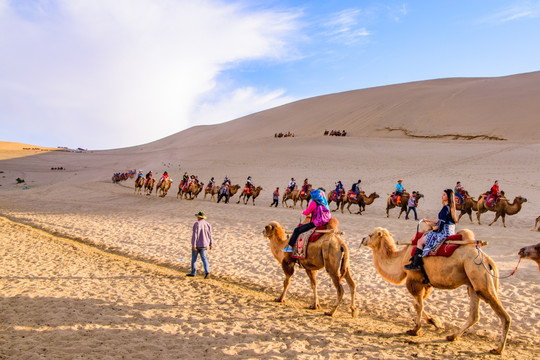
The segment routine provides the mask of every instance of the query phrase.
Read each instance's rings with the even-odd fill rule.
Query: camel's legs
[[[434,317],[430,316],[424,309],[423,314],[424,318],[428,324],[432,324],[433,325],[438,329],[439,329],[443,328],[443,324],[441,322],[437,317]],[[427,298],[430,294],[433,289],[431,286],[425,288],[424,294],[423,296],[423,300],[426,300]]]
[[[456,340],[468,329],[473,325],[478,322],[479,316],[479,298],[475,290],[470,286],[468,286],[468,291],[470,299],[469,304],[469,316],[466,323],[455,333],[451,335],[447,336],[447,340],[452,341]]]
[[[403,209],[403,207],[402,209],[401,207],[400,212],[398,216],[398,220],[404,211]]]
[[[290,283],[290,279],[294,273],[295,269],[294,266],[294,262],[290,262],[284,261],[282,263],[282,268],[284,272],[285,276],[284,282],[283,291],[280,297],[275,300],[278,302],[284,302],[287,290]]]
[[[489,225],[490,226],[497,221],[499,217],[502,217],[502,219],[504,227],[506,227],[505,224],[504,217],[501,213],[497,212],[494,219]]]
[[[321,308],[319,302],[317,290],[316,270],[310,270],[306,269],[306,272],[310,280],[310,284],[313,292],[313,304],[309,307],[312,309],[319,309]]]
[[[349,289],[351,293],[351,306],[350,308],[352,313],[352,317],[357,317],[358,315],[358,309],[355,305],[356,284],[350,273],[350,269],[347,269],[347,273],[345,275],[345,279],[348,285]]]
[[[424,313],[424,309],[423,300],[425,296],[425,287],[418,281],[407,278],[406,285],[409,292],[414,298],[414,305],[417,315],[415,321],[415,327],[412,329],[407,331],[407,334],[411,335],[416,336],[420,334],[422,316]]]
[[[489,286],[487,289],[477,292],[477,295],[489,304],[501,321],[502,329],[502,336],[498,348],[491,350],[491,353],[500,355],[504,350],[506,343],[508,333],[511,322],[511,318],[502,305],[501,301],[498,297],[496,290],[496,286]]]
[[[333,316],[335,312],[339,306],[342,300],[344,294],[344,290],[342,285],[338,274],[333,274],[329,273],[331,277],[337,292],[337,297],[336,302],[333,309],[325,313],[326,315]]]

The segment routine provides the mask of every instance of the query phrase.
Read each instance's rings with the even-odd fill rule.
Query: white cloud
[[[359,25],[359,17],[362,11],[358,9],[346,9],[329,16],[329,18],[322,26],[326,29],[324,33],[331,41],[344,43],[347,44],[351,44],[356,42],[365,37],[371,34],[363,27]]]
[[[483,18],[478,21],[480,23],[504,23],[525,18],[536,18],[540,17],[540,2],[536,1],[536,2],[525,1],[527,2],[518,2],[487,16]]]
[[[295,55],[290,43],[296,30],[298,13],[267,10],[254,10],[239,3],[226,3],[214,0],[39,0],[22,3],[0,0],[0,136],[10,136],[2,140],[20,141],[26,139],[45,145],[61,145],[97,148],[109,148],[140,144],[170,135],[189,126],[192,117],[203,119],[204,108],[211,108],[225,120],[286,102],[282,91],[259,92],[255,89],[231,89],[231,100],[238,106],[233,110],[222,96],[215,104],[209,98],[202,106],[198,102],[215,88],[218,76],[222,71],[245,60],[260,59],[286,60]]]
[[[252,113],[279,106],[297,100],[291,97],[284,96],[284,90],[276,90],[265,92],[261,92],[252,87],[246,87],[237,89],[231,93],[227,93],[216,101],[203,103],[198,106],[194,113],[194,123],[199,124],[214,124],[235,119],[247,114]]]

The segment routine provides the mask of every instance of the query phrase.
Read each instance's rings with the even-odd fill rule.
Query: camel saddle
[[[445,244],[444,242],[447,240],[462,240],[462,234],[456,234],[447,237],[444,241],[434,248],[430,252],[427,256],[443,256],[447,257],[451,256],[454,252],[460,245],[458,244]],[[412,246],[411,256],[414,256],[416,249],[416,245],[418,241],[422,236],[423,234],[422,232],[418,232],[412,242],[413,248]]]
[[[316,232],[316,230],[327,230],[326,224],[322,226],[319,226],[300,234],[296,242],[293,247],[293,250],[290,257],[297,259],[305,259],[307,256],[307,248],[309,243],[317,241],[320,237],[324,235],[324,233]]]
[[[356,200],[357,195],[356,194],[353,190],[349,190],[347,194],[347,198],[350,200]]]

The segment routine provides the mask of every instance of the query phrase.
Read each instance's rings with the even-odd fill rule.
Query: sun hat
[[[199,218],[206,219],[206,216],[204,212],[203,211],[199,211],[196,215],[195,213],[195,217]]]

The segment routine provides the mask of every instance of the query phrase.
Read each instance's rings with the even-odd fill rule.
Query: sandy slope
[[[439,139],[408,139],[390,132],[388,137],[323,137],[319,132],[322,122],[309,131],[292,138],[274,139],[272,134],[286,124],[310,129],[312,119],[295,103],[280,117],[255,114],[253,125],[242,119],[221,125],[194,128],[153,143],[126,149],[80,153],[46,152],[14,158],[5,146],[0,164],[0,214],[15,221],[87,243],[130,259],[138,259],[170,269],[164,270],[79,249],[79,245],[57,246],[57,238],[2,219],[1,315],[2,357],[37,358],[49,346],[62,359],[74,354],[90,357],[155,357],[170,358],[172,353],[201,354],[202,348],[191,343],[207,342],[208,357],[285,358],[305,357],[338,358],[446,358],[485,357],[486,351],[494,346],[499,333],[497,320],[490,308],[482,304],[480,321],[459,342],[448,344],[443,339],[446,334],[464,322],[468,309],[466,290],[435,291],[426,304],[429,311],[437,313],[447,328],[441,332],[426,326],[424,337],[412,338],[403,335],[414,319],[412,301],[405,288],[388,284],[373,270],[371,252],[359,246],[361,238],[376,226],[387,227],[398,240],[408,240],[416,231],[416,223],[397,218],[397,209],[385,214],[386,197],[400,177],[408,190],[418,190],[425,195],[419,206],[419,217],[435,218],[440,208],[441,191],[459,180],[474,197],[488,189],[496,178],[510,200],[519,194],[529,199],[517,215],[507,217],[505,229],[500,221],[488,227],[494,213],[481,215],[484,225],[472,224],[464,217],[457,228],[471,228],[479,239],[490,242],[485,250],[496,262],[503,276],[509,273],[517,263],[519,247],[539,242],[540,233],[529,231],[539,213],[540,144],[535,141],[537,121],[529,118],[504,125],[505,129],[516,128],[513,141],[474,141]],[[269,208],[272,190],[278,185],[283,191],[291,176],[331,190],[338,179],[348,187],[360,177],[364,191],[381,195],[362,215],[336,213],[353,257],[350,265],[358,284],[359,319],[350,319],[347,313],[348,297],[335,320],[326,319],[321,312],[303,311],[311,297],[307,276],[299,270],[292,281],[290,304],[277,305],[269,301],[280,293],[283,277],[278,263],[274,260],[260,231],[271,220],[276,220],[291,230],[300,220],[300,209]],[[533,358],[540,346],[540,275],[535,263],[524,260],[515,276],[501,281],[500,296],[512,319],[506,358]],[[184,171],[195,174],[205,183],[213,176],[219,182],[226,175],[242,186],[248,176],[264,188],[254,205],[236,204],[237,194],[227,206],[200,197],[192,201],[176,199],[176,187]],[[195,212],[205,210],[214,229],[217,248],[210,253],[212,280],[188,282],[177,273],[189,270],[189,240]],[[120,184],[111,184],[112,173],[132,169],[153,170],[156,175],[168,170],[175,183],[166,198],[134,195],[133,179]],[[539,73],[505,79],[483,80],[508,89],[533,83]],[[331,306],[336,294],[327,276],[321,272],[319,291],[323,308]],[[306,103],[308,108],[343,110],[341,104],[353,102],[332,96],[319,99],[327,104]],[[452,79],[414,85],[419,86],[469,84],[477,87],[481,79]],[[481,118],[479,124],[471,123],[468,129],[488,128],[497,136],[499,127],[489,119]],[[374,89],[390,98],[392,87]],[[365,129],[350,118],[350,128]],[[342,128],[341,117],[336,114],[335,127]],[[23,178],[27,183],[15,185],[15,178]],[[79,353],[74,342],[84,343]],[[50,170],[61,165],[65,171]],[[531,105],[531,113],[540,113]],[[197,309],[194,316],[187,309]]]

